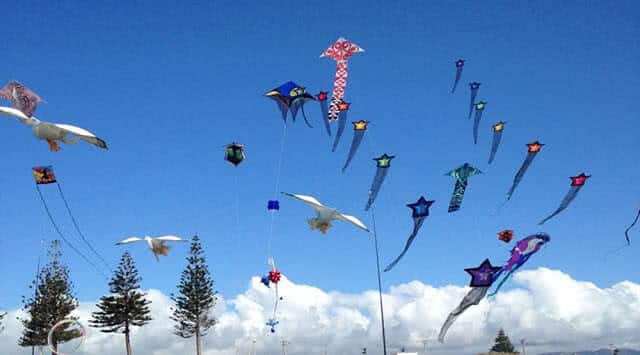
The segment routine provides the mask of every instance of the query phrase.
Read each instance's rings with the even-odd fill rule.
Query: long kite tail
[[[633,228],[638,221],[640,217],[640,208],[633,222],[625,231],[625,236],[627,243],[628,246],[630,246],[630,240],[628,232]]]
[[[582,186],[572,186],[565,196],[562,201],[558,208],[550,215],[545,218],[538,223],[538,225],[541,225],[557,215],[568,207],[568,206],[576,196],[579,191],[580,191],[581,187]]]
[[[335,151],[346,126],[347,116],[347,110],[344,110],[339,112],[338,119],[338,127],[335,138],[334,143],[332,147],[332,152],[336,152]]]
[[[451,93],[454,93],[459,82],[461,78],[463,68],[457,68],[456,71],[456,75],[453,87],[452,88]]]
[[[347,159],[342,169],[343,174],[349,165],[355,154],[364,136],[365,132],[365,130],[358,130],[354,131],[354,136],[352,141]]]
[[[460,303],[448,316],[446,320],[443,324],[439,333],[438,340],[440,343],[444,343],[444,339],[448,330],[458,317],[463,313],[469,308],[474,305],[478,305],[485,296],[490,287],[473,287],[464,297]]]
[[[343,99],[345,91],[347,81],[348,73],[348,69],[347,60],[341,59],[336,61],[337,63],[334,82],[334,86],[332,94],[332,99],[330,107],[328,116],[330,121],[333,121],[337,119],[339,114],[339,110],[338,105]]]
[[[473,111],[476,97],[477,97],[478,92],[477,88],[476,90],[472,89],[471,91],[470,106],[469,110],[468,119],[472,119],[471,118]]]
[[[309,122],[304,109],[304,105],[301,105],[301,109],[303,117],[304,120],[306,125],[310,128],[314,128]]]
[[[475,117],[474,116],[473,132],[474,144],[477,144],[478,137],[478,133],[479,125],[482,115],[483,110],[476,110]]]
[[[466,188],[468,183],[467,179],[459,180],[457,178],[455,183],[454,188],[448,209],[448,212],[453,212],[459,210],[461,206]]]
[[[535,158],[536,154],[528,153],[528,154],[526,158],[523,163],[514,177],[514,179],[511,187],[508,193],[507,194],[507,200],[510,200],[516,188],[519,184],[527,170],[534,158]]]
[[[369,210],[373,204],[376,198],[380,188],[385,178],[389,168],[377,168],[376,173],[369,192],[369,198],[365,207],[365,211]]]
[[[320,107],[322,116],[322,120],[324,123],[327,132],[330,137],[331,135],[331,130],[330,123],[328,115],[328,106],[326,98],[325,100],[320,100]]]
[[[414,240],[426,217],[421,217],[417,218],[415,223],[411,234],[408,238],[406,242],[405,246],[403,250],[398,257],[391,262],[384,270],[384,272],[390,271],[402,258],[406,253],[410,247]]]
[[[493,137],[492,146],[489,159],[488,164],[492,163],[494,159],[500,143],[502,134],[502,131],[498,131],[500,132],[495,132]]]

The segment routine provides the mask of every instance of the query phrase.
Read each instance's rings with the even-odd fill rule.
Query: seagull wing
[[[353,216],[349,215],[341,214],[342,213],[336,211],[334,215],[334,219],[352,223],[353,224],[359,228],[369,232],[369,229],[357,218]]]
[[[117,243],[116,244],[116,245],[120,245],[127,244],[135,242],[144,241],[144,239],[136,237],[131,237],[126,239],[125,239]]]
[[[154,238],[153,239],[161,241],[168,241],[184,242],[188,241],[177,236],[169,235],[165,235],[167,236],[162,236]]]
[[[317,210],[317,209],[325,207],[325,206],[316,199],[314,197],[306,195],[294,194],[283,192],[283,194],[297,199],[303,201],[304,203]]]
[[[25,124],[28,124],[26,123],[32,120],[32,119],[24,114],[24,113],[17,109],[9,107],[0,106],[0,114],[12,117],[17,119],[21,122]]]
[[[91,132],[82,128],[76,126],[65,124],[51,124],[54,126],[68,134],[74,135],[85,141],[89,143],[97,146],[104,149],[108,149],[105,141],[99,138]]]

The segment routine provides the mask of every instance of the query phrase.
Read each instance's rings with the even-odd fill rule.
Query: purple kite
[[[16,81],[11,81],[0,90],[0,96],[11,101],[13,108],[18,109],[27,116],[31,117],[35,111],[39,103],[44,101],[39,96],[25,86]]]
[[[429,207],[436,201],[432,200],[426,200],[422,195],[417,202],[409,204],[406,206],[412,209],[412,215],[414,226],[412,232],[406,242],[405,246],[403,250],[398,257],[389,264],[383,271],[386,272],[390,271],[400,260],[405,254],[411,245],[416,236],[424,221],[429,215]]]
[[[570,177],[571,181],[571,185],[570,189],[565,196],[561,202],[560,205],[552,214],[545,218],[537,224],[541,225],[555,216],[568,207],[568,206],[573,200],[575,198],[582,187],[586,182],[586,180],[592,176],[582,173],[576,176]]]
[[[465,60],[463,59],[459,59],[455,62],[456,72],[454,83],[452,88],[451,93],[454,93],[459,82],[464,68]]]

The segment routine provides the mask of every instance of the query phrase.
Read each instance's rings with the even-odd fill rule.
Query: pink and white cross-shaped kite
[[[348,75],[347,64],[349,58],[355,53],[364,52],[364,49],[344,38],[341,37],[322,53],[319,57],[329,56],[337,62],[332,98],[329,109],[328,118],[330,122],[337,120],[339,112],[339,104],[343,99]]]

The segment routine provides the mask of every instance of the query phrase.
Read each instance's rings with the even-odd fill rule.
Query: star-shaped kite
[[[471,287],[490,287],[493,282],[493,275],[500,271],[502,267],[495,267],[491,265],[489,259],[485,259],[481,264],[481,265],[475,268],[467,268],[463,270],[470,274],[472,278],[470,284]]]

